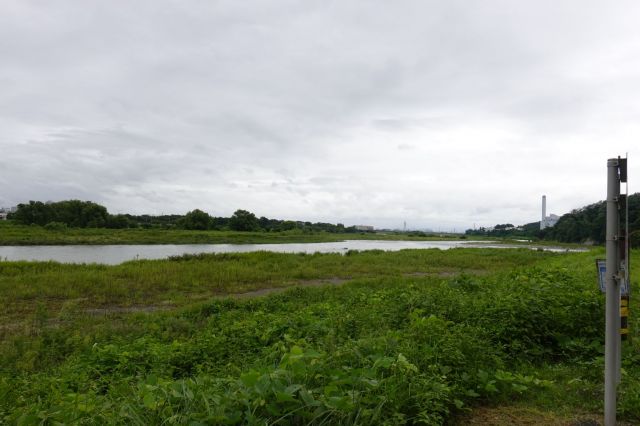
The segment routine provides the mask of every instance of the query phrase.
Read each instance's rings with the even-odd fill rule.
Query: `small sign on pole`
[[[602,259],[596,259],[596,266],[598,274],[599,288],[602,293],[606,293],[606,282],[605,278],[606,272],[606,260]],[[622,297],[629,296],[629,286],[627,281],[624,277],[620,277],[620,291]]]
[[[605,278],[606,272],[606,260],[604,259],[596,259],[596,266],[598,274],[599,286],[600,290],[602,293],[606,293],[606,282]]]

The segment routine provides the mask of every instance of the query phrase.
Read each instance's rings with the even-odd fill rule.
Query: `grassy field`
[[[279,288],[300,284],[314,284],[363,278],[439,276],[461,272],[480,274],[521,266],[537,259],[547,259],[548,253],[525,250],[454,250],[444,251],[434,249],[394,252],[372,251],[342,254],[288,254],[267,252],[187,255],[166,260],[137,260],[113,266],[101,265],[64,264],[53,262],[0,262],[0,324],[11,325],[33,314],[37,308],[53,312],[65,306],[78,304],[87,309],[116,309],[150,306],[156,308],[182,306],[214,297],[248,292],[269,288]]]
[[[3,307],[0,349],[0,423],[173,424],[463,424],[473,421],[476,406],[485,418],[493,406],[511,414],[523,411],[559,419],[594,416],[601,410],[602,390],[604,297],[596,290],[594,259],[603,252],[561,254],[519,249],[452,249],[305,255],[262,253],[189,256],[159,261],[135,261],[116,266],[15,262],[0,262],[0,301]],[[640,346],[635,339],[625,344],[618,416],[632,424],[640,421]],[[636,337],[640,322],[632,315],[630,328]],[[297,288],[257,297],[259,293],[292,286]],[[633,299],[632,314],[639,306]]]
[[[87,244],[99,245],[110,244],[240,244],[324,242],[332,242],[359,239],[394,240],[429,240],[458,239],[459,235],[424,236],[407,233],[380,232],[372,233],[346,233],[342,234],[322,232],[309,233],[298,230],[276,232],[199,231],[158,229],[142,229],[70,228],[62,230],[49,230],[39,226],[29,226],[19,225],[6,221],[0,221],[0,245],[54,245]]]

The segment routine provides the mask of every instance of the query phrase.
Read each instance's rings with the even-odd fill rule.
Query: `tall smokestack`
[[[546,216],[546,195],[543,195],[542,198],[542,215],[540,229],[544,229],[544,227]]]

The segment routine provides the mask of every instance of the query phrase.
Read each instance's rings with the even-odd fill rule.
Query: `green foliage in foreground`
[[[580,409],[599,410],[602,366],[603,300],[594,283],[593,254],[547,255],[543,263],[522,251],[505,250],[505,257],[515,254],[536,264],[483,276],[470,275],[362,278],[341,287],[294,289],[282,294],[250,300],[219,300],[174,312],[108,317],[87,327],[87,315],[70,309],[52,325],[45,311],[35,312],[29,332],[2,346],[0,380],[0,419],[8,423],[159,424],[442,424],[454,414],[473,404],[546,398],[553,404],[579,404]],[[626,348],[623,364],[625,368],[619,407],[623,418],[640,421],[640,359],[637,342]],[[639,323],[634,320],[631,327],[635,334]]]

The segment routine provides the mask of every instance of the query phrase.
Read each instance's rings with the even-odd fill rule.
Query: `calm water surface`
[[[522,247],[534,249],[538,247],[526,245],[510,245],[476,241],[395,241],[373,240],[349,240],[340,242],[316,243],[260,244],[204,244],[182,245],[98,245],[94,246],[84,245],[44,246],[0,246],[0,259],[14,261],[24,260],[29,261],[56,261],[66,263],[87,263],[118,264],[126,261],[138,259],[161,259],[182,254],[247,252],[264,251],[288,253],[312,253],[316,252],[327,253],[343,253],[349,250],[369,250],[378,249],[388,251],[395,251],[405,249],[421,249],[436,248],[444,250],[457,247],[511,248]],[[554,251],[564,251],[567,249],[556,247],[541,247],[545,250]]]

